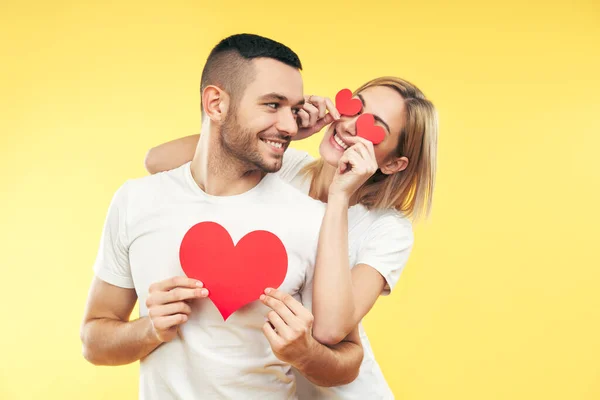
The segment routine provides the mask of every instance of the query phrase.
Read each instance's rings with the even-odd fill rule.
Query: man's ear
[[[390,160],[385,162],[385,164],[380,167],[381,172],[387,175],[389,175],[405,170],[408,166],[409,161],[407,157],[395,157]]]
[[[202,102],[204,114],[213,122],[220,123],[225,119],[229,107],[230,97],[225,91],[218,87],[213,85],[208,85],[204,90],[202,94]]]

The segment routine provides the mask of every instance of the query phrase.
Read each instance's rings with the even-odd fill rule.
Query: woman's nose
[[[355,136],[356,134],[356,119],[357,121],[359,115],[355,115],[357,116],[347,117],[349,116],[343,116],[341,121],[340,124],[343,132],[349,135]]]

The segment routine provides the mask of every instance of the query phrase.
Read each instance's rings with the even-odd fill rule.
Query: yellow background
[[[416,83],[436,104],[440,114],[439,169],[432,220],[416,227],[416,246],[395,293],[381,300],[364,322],[383,370],[398,399],[570,399],[600,399],[600,264],[597,252],[600,193],[600,170],[596,156],[600,147],[600,5],[596,0],[561,2],[494,1],[484,5],[479,2],[390,1],[214,2],[42,2],[4,0],[0,5],[0,224],[0,310],[0,399],[127,399],[136,398],[138,366],[95,367],[82,360],[78,329],[105,214],[114,191],[128,178],[144,176],[143,158],[152,145],[199,131],[199,78],[208,51],[222,38],[233,33],[252,32],[272,37],[294,48],[304,63],[305,92],[333,96],[342,87],[353,88],[378,75],[398,75]],[[315,154],[320,136],[295,145]]]

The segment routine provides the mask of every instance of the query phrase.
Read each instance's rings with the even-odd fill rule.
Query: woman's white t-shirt
[[[395,210],[369,210],[360,204],[348,208],[348,235],[349,259],[351,268],[359,264],[366,264],[374,268],[386,279],[386,285],[382,295],[388,295],[397,282],[409,256],[413,243],[412,223]],[[295,371],[298,380],[297,393],[300,400],[317,399],[394,399],[393,395],[376,360],[363,326],[359,324],[359,330],[364,352],[364,356],[357,379],[347,385],[329,388],[317,387]],[[307,195],[310,188],[310,179],[301,172],[302,168],[314,160],[308,153],[289,148],[285,153],[281,170],[277,173],[281,179],[288,182]]]

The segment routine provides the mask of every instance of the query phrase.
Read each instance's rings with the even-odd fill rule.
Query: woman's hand
[[[324,127],[336,120],[342,117],[331,100],[331,99],[314,95],[305,96],[305,103],[302,110],[298,111],[298,133],[294,136],[293,140],[301,140],[309,137],[318,132]]]
[[[341,197],[347,200],[377,171],[378,167],[372,142],[360,137],[354,137],[353,139],[356,143],[346,150],[340,160],[336,172],[329,189],[329,197]]]

